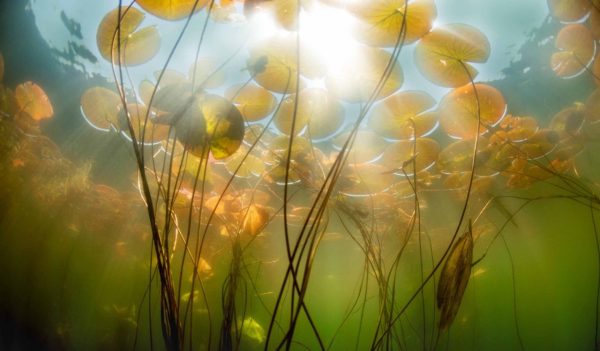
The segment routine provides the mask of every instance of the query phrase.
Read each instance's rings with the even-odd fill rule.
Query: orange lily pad
[[[525,158],[530,159],[535,159],[540,158],[550,153],[557,145],[560,139],[559,135],[556,131],[548,129],[543,129],[538,131],[535,135],[528,139],[527,141],[520,145],[520,151]]]
[[[295,36],[287,36],[283,37],[273,38],[258,45],[250,50],[250,55],[249,62],[265,62],[255,74],[254,79],[258,84],[271,91],[284,94],[289,93],[294,93],[296,88],[298,71],[297,70],[297,62],[295,42]]]
[[[395,94],[387,98],[372,108],[370,112],[369,127],[379,134],[387,138],[394,139],[411,139],[422,136],[431,132],[437,126],[437,113],[429,111],[435,104],[435,100],[427,93],[418,91],[403,91]]]
[[[557,132],[561,140],[579,134],[583,125],[585,118],[585,105],[580,103],[574,103],[574,104],[558,112],[552,119],[550,123],[550,129],[551,129]]]
[[[478,72],[469,62],[482,63],[488,60],[490,52],[490,43],[482,32],[474,27],[464,24],[449,24],[435,28],[427,34],[418,42],[415,52],[415,61],[422,74],[429,80],[438,85],[449,87],[457,87],[469,83],[477,76]]]
[[[340,192],[346,195],[355,196],[361,196],[379,193],[389,188],[393,185],[395,178],[384,166],[378,164],[368,163],[362,164],[349,164],[342,172],[343,176],[338,182],[340,188]]]
[[[389,145],[383,154],[381,161],[382,164],[389,169],[391,168],[396,175],[412,175],[415,171],[419,172],[428,168],[434,164],[438,157],[440,151],[440,147],[437,141],[429,138],[418,138],[415,140],[403,140]]]
[[[136,0],[136,3],[149,13],[160,18],[168,20],[177,20],[186,18],[190,15],[192,11],[197,12],[201,10],[210,0]],[[196,7],[194,8],[195,3]]]
[[[408,44],[416,41],[431,30],[433,22],[437,14],[433,0],[419,0],[409,1],[405,11],[405,0],[373,0],[371,1],[364,1],[350,7],[351,12],[355,14],[360,21],[353,32],[356,38],[360,41],[371,46],[388,47],[394,46],[400,42],[398,38],[403,27],[405,28],[404,43]]]
[[[473,155],[475,139],[469,139],[467,140],[460,140],[450,144],[443,149],[439,154],[437,162],[437,168],[443,173],[453,173],[470,172],[471,170]],[[477,146],[477,153],[476,166],[481,165],[487,161],[490,155],[490,152],[481,152],[486,149],[488,145],[488,141],[485,137],[480,137]]]
[[[557,76],[564,78],[569,78],[577,75],[583,71],[593,58],[595,50],[595,41],[589,29],[585,26],[581,24],[570,24],[561,29],[556,38],[555,45],[557,49],[561,50],[553,54],[550,61],[551,67]]]
[[[38,85],[30,81],[24,83],[17,86],[15,92],[15,97],[18,108],[30,116],[33,120],[38,121],[50,118],[53,116],[53,107],[48,97],[43,89]]]
[[[253,84],[247,84],[245,85],[237,84],[227,89],[224,96],[232,101],[237,107],[247,122],[252,122],[260,120],[266,117],[272,113],[277,105],[277,101],[275,97],[271,92],[260,86]]]
[[[251,204],[247,210],[243,210],[240,212],[244,215],[241,226],[241,234],[251,236],[253,237],[259,234],[262,230],[267,224],[269,220],[270,216],[267,208],[261,205],[257,204]]]
[[[359,164],[373,161],[382,155],[389,143],[380,136],[372,131],[365,130],[361,130],[357,132],[353,145],[348,154],[348,163],[353,164]],[[336,149],[341,149],[350,135],[349,131],[341,134],[333,139],[333,144]]]
[[[165,125],[154,124],[150,118],[146,119],[148,111],[146,106],[139,104],[133,103],[127,105],[128,118],[132,126],[138,143],[150,144],[157,143],[168,138],[170,127]],[[123,127],[125,133],[129,138],[129,128]]]
[[[525,140],[534,135],[539,128],[537,120],[535,118],[528,116],[515,116],[508,114],[502,120],[500,124],[501,129],[497,131],[490,137],[490,141],[497,140],[503,141],[520,142]]]
[[[480,133],[486,132],[487,128],[495,125],[504,117],[506,110],[506,103],[503,96],[500,91],[493,87],[485,84],[478,83],[474,85],[468,84],[453,90],[444,97],[440,103],[439,111],[441,128],[451,137],[467,139],[475,136],[477,132],[478,119],[481,119]]]
[[[312,139],[322,139],[335,133],[342,126],[344,115],[344,109],[337,99],[330,94],[325,90],[318,88],[310,88],[301,91],[299,95],[295,118],[296,118],[295,126],[296,134],[302,132],[305,126],[309,125],[309,131]],[[294,107],[296,95],[285,98],[274,120],[275,126],[283,133],[289,135],[291,131],[292,122],[294,115]]]
[[[274,124],[280,132],[286,135],[290,135],[293,127],[294,129],[294,134],[297,135],[303,132],[308,122],[310,116],[304,113],[304,114],[299,113],[300,103],[296,108],[297,112],[294,116],[294,111],[296,103],[296,99],[295,95],[290,95],[285,97],[279,109],[275,115],[273,121]]]
[[[225,163],[225,167],[230,174],[232,174],[238,169],[236,176],[243,178],[248,178],[252,176],[260,176],[264,172],[265,168],[265,164],[262,159],[259,158],[254,155],[250,154],[246,156],[248,150],[244,148],[227,159]]]
[[[589,0],[547,0],[548,5],[551,13],[554,17],[563,22],[576,22],[583,18],[590,10],[590,4]]]
[[[142,12],[133,7],[126,11],[126,7],[121,7],[121,22],[120,26],[121,38],[121,56],[120,61],[117,57],[118,50],[117,29],[119,18],[119,9],[117,8],[106,14],[100,23],[98,28],[96,37],[98,49],[103,57],[110,62],[118,62],[127,65],[138,65],[146,62],[156,55],[160,47],[160,36],[155,26],[138,29],[145,16]]]
[[[85,91],[81,98],[81,106],[84,117],[89,124],[98,129],[108,131],[112,125],[117,129],[119,125],[118,118],[121,105],[121,98],[116,92],[102,87],[93,87]]]

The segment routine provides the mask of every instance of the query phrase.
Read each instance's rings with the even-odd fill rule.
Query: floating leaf
[[[550,123],[550,129],[556,131],[561,139],[569,138],[580,132],[585,118],[584,105],[580,103],[576,103],[571,106],[564,109],[557,113],[552,119]]]
[[[583,71],[593,58],[595,50],[595,42],[588,28],[581,24],[571,24],[562,28],[556,38],[555,47],[561,51],[553,53],[550,61],[551,67],[557,76],[564,78],[569,78],[577,75]]]
[[[524,188],[536,183],[536,182],[545,180],[550,178],[559,172],[550,165],[545,166],[529,163],[526,159],[515,159],[511,168],[505,173],[509,178],[506,185],[510,188]],[[562,168],[570,162],[554,162],[558,166]]]
[[[233,154],[241,145],[244,135],[244,121],[242,116],[238,109],[228,100],[217,95],[207,94],[199,99],[202,113],[206,122],[206,133],[210,140],[210,146],[212,154],[215,159],[223,159]]]
[[[244,118],[248,122],[252,122],[260,120],[266,117],[272,113],[276,107],[277,101],[274,95],[263,87],[249,83],[245,85],[237,84],[227,89],[225,96],[235,104]]]
[[[249,62],[266,62],[262,70],[259,70],[254,76],[255,81],[260,85],[269,90],[279,93],[294,93],[297,85],[297,75],[296,38],[291,36],[273,38],[258,45],[250,50],[250,55]]]
[[[458,311],[469,280],[471,270],[473,251],[473,239],[471,225],[468,232],[459,237],[453,245],[449,252],[446,260],[440,274],[436,298],[437,306],[441,311],[439,326],[440,330],[445,330],[451,325]]]
[[[431,132],[437,126],[437,113],[425,112],[435,105],[435,101],[428,93],[417,91],[406,91],[397,93],[387,98],[373,108],[370,113],[369,127],[379,134],[387,138],[394,139],[410,139],[422,136]]]
[[[33,120],[38,121],[52,117],[54,112],[51,102],[43,89],[39,86],[31,81],[28,81],[17,86],[15,92],[15,97],[18,108],[29,115]]]
[[[158,52],[160,45],[160,36],[155,26],[147,27],[137,30],[144,18],[144,14],[140,11],[132,7],[125,11],[127,7],[122,7],[120,31],[121,37],[121,60],[117,58],[118,47],[117,28],[119,18],[119,9],[117,8],[106,14],[100,23],[98,28],[96,37],[98,49],[103,57],[110,62],[113,62],[113,54],[117,63],[121,63],[127,65],[138,65],[147,62]]]
[[[366,163],[362,164],[349,164],[342,172],[343,176],[339,179],[340,191],[341,193],[352,196],[362,196],[381,192],[392,186],[395,178],[384,166],[370,163]]]
[[[251,236],[253,237],[261,233],[261,232],[268,222],[270,217],[266,207],[256,204],[251,204],[247,210],[243,210],[240,212],[244,215],[241,228],[241,234]]]
[[[497,140],[500,142],[508,141],[515,142],[520,142],[525,140],[534,135],[539,128],[537,120],[535,118],[528,116],[521,117],[508,114],[501,120],[500,126],[500,130],[496,131],[490,138],[490,142],[493,142]]]
[[[389,96],[400,88],[403,82],[403,74],[400,66],[386,50],[376,48],[364,47],[359,52],[355,54],[356,60],[345,60],[329,72],[325,80],[327,88],[335,95],[344,100],[350,102],[366,102],[374,93],[380,82],[384,77],[388,63],[393,66],[375,99],[380,99]]]
[[[200,11],[207,4],[209,0],[136,0],[137,4],[149,13],[160,18],[168,20],[179,20],[188,17],[192,13],[192,9],[195,12]]]
[[[157,143],[167,138],[169,134],[169,126],[161,125],[154,124],[150,118],[146,118],[148,111],[144,105],[132,103],[127,105],[128,118],[133,128],[138,143]],[[129,128],[123,125],[121,128],[129,136]]]
[[[399,41],[400,32],[404,25],[405,34],[403,38],[405,45],[414,42],[430,31],[433,22],[437,14],[433,0],[414,0],[409,2],[405,12],[406,1],[402,0],[374,0],[370,1],[363,1],[354,6],[350,6],[351,10],[359,19],[359,23],[353,32],[356,38],[363,43],[374,46],[385,47],[391,47],[396,45]],[[406,18],[406,25],[402,24]]]
[[[319,149],[313,149],[310,142],[306,139],[302,137],[294,137],[290,153],[290,137],[282,135],[276,138],[271,142],[270,147],[264,158],[267,163],[274,166],[268,172],[270,178],[280,184],[285,184],[287,158],[289,153],[290,156],[288,180],[288,184],[296,183],[302,180],[309,180],[311,177],[311,170],[315,163],[314,157],[311,156],[316,153]]]
[[[295,117],[295,128],[296,134],[301,133],[306,125],[311,125],[309,130],[311,138],[316,139],[321,139],[331,135],[337,131],[341,126],[343,122],[344,112],[343,108],[339,102],[325,90],[318,88],[311,88],[300,91]],[[283,134],[290,135],[292,123],[294,117],[295,99],[296,97],[293,95],[285,98],[278,112],[275,116],[274,124]]]
[[[493,143],[491,142],[479,149],[477,162],[476,175],[481,176],[493,176],[503,171],[510,166],[513,159],[519,157],[519,147],[511,143]]]
[[[304,89],[300,94],[301,98],[300,105],[302,109],[302,113],[306,113],[309,116],[308,127],[310,137],[314,140],[324,139],[336,133],[342,127],[344,120],[344,109],[341,103],[334,97],[325,90],[316,88]]]
[[[154,83],[147,79],[143,79],[140,83],[138,87],[138,92],[139,98],[144,104],[149,105],[150,101],[150,99],[154,91],[155,87]]]
[[[81,98],[81,106],[84,117],[89,124],[98,129],[108,131],[113,125],[117,130],[119,125],[118,118],[121,105],[121,100],[119,95],[113,91],[102,87],[93,87],[85,91]]]
[[[459,140],[445,147],[439,154],[437,162],[437,168],[443,173],[469,172],[471,171],[475,139],[470,139],[468,140]],[[478,150],[477,154],[476,165],[480,165],[487,161],[490,155],[490,152],[482,152],[488,145],[488,141],[484,137],[480,137],[478,143]]]
[[[151,107],[163,112],[167,112],[176,116],[187,110],[194,99],[192,95],[193,88],[189,82],[184,82],[160,87],[155,94],[153,102]]]
[[[280,132],[286,135],[290,135],[293,127],[295,136],[304,131],[310,116],[306,114],[300,114],[299,111],[300,103],[297,108],[295,95],[290,95],[285,97],[279,109],[275,115],[273,120],[274,124]],[[294,109],[298,109],[298,113],[294,114]]]
[[[307,154],[311,152],[312,148],[311,143],[306,138],[300,137],[294,137],[291,147],[291,158],[294,159],[300,158]],[[283,155],[283,154],[287,155],[289,151],[288,150],[290,146],[290,138],[287,136],[278,136],[271,142],[270,147],[270,151],[274,153]]]
[[[563,22],[576,22],[583,18],[590,10],[590,4],[589,0],[547,0],[548,5],[551,12],[554,17]]]
[[[586,145],[586,141],[583,137],[579,136],[573,136],[564,139],[560,141],[554,150],[552,150],[551,157],[557,160],[562,161],[572,160],[576,156],[582,151],[583,151]]]
[[[454,173],[446,175],[443,184],[443,188],[450,190],[468,189],[471,173],[472,172],[463,172],[461,173]],[[473,196],[478,195],[482,195],[487,196],[491,188],[495,182],[495,177],[491,176],[481,176],[477,175],[473,180],[471,187],[471,193]],[[464,193],[462,191],[455,194],[461,200],[463,200]]]
[[[259,176],[263,173],[265,169],[265,165],[263,160],[251,154],[246,156],[248,151],[245,149],[236,153],[225,161],[225,168],[230,172],[228,173],[233,174],[237,168],[241,165],[241,166],[236,174],[236,176],[243,178],[248,178],[252,176],[252,175]]]
[[[547,129],[540,130],[534,135],[520,146],[520,151],[526,158],[531,159],[535,159],[540,158],[550,153],[557,145],[560,139],[559,135],[556,131]]]
[[[470,138],[475,137],[479,118],[481,119],[480,133],[485,132],[490,127],[495,125],[504,117],[506,110],[506,103],[500,91],[493,87],[485,84],[477,83],[474,89],[472,84],[468,84],[453,90],[444,97],[440,103],[439,110],[440,123],[442,128],[449,136],[457,138]]]
[[[185,74],[176,70],[170,69],[166,69],[161,71],[155,71],[154,76],[157,81],[160,77],[159,89],[171,85],[185,83],[187,79],[186,78]]]
[[[348,154],[348,162],[358,164],[372,161],[382,155],[388,144],[381,136],[371,131],[363,130],[357,132],[353,145]],[[341,149],[350,135],[350,133],[346,132],[333,139],[334,148]]]
[[[450,24],[433,29],[418,42],[415,52],[415,61],[422,74],[433,83],[443,86],[456,87],[469,83],[477,76],[478,72],[469,62],[481,63],[487,61],[490,51],[490,44],[484,34],[474,27],[463,24]]]
[[[260,124],[253,124],[246,128],[244,138],[244,143],[249,146],[253,145],[256,141],[259,136],[261,136],[260,141],[260,145],[268,145],[276,138],[276,134],[269,128],[263,134],[264,127]]]
[[[393,169],[394,173],[398,175],[412,175],[415,169],[419,172],[428,168],[437,160],[440,149],[439,144],[435,140],[428,138],[418,138],[415,140],[405,140],[393,143],[387,147],[382,156],[381,163],[389,169]]]
[[[215,59],[208,57],[202,57],[189,67],[188,78],[190,82],[194,79],[194,86],[204,89],[214,89],[219,87],[224,84],[226,77],[224,69],[219,67]]]
[[[179,108],[180,110],[174,113],[164,112],[159,112],[158,116],[153,120],[157,123],[164,124],[168,124],[175,127],[175,137],[194,155],[200,157],[205,157],[204,153],[204,149],[208,142],[207,135],[207,124],[205,118],[200,98],[190,98],[189,102]]]

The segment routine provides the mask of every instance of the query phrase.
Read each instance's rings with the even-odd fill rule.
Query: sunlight
[[[315,4],[308,10],[303,8],[300,13],[300,20],[299,31],[302,48],[308,54],[313,57],[330,72],[335,71],[342,65],[354,64],[359,56],[360,45],[352,37],[352,28],[355,20],[347,11],[322,4]],[[285,37],[291,33],[278,25],[272,15],[267,11],[259,11],[251,18],[252,35],[249,40],[251,46],[274,37]]]
[[[340,9],[318,4],[309,10],[300,12],[300,33],[303,43],[307,43],[307,49],[313,51],[321,63],[325,65],[328,71],[334,70],[343,63],[347,64],[356,59],[358,52],[359,45],[352,37],[352,26],[355,19],[347,12]]]

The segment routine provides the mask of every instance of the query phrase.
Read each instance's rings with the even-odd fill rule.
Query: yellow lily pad
[[[204,8],[209,1],[210,0],[136,0],[136,3],[149,13],[160,18],[168,20],[177,20],[187,18],[193,12],[191,11],[197,12]],[[196,7],[194,8],[195,3]]]
[[[429,80],[438,85],[449,87],[457,87],[469,83],[477,76],[478,72],[469,62],[481,63],[487,61],[490,53],[490,43],[482,32],[474,27],[464,24],[449,24],[435,28],[427,34],[418,42],[415,52],[415,62],[422,74]]]
[[[98,48],[103,58],[111,62],[119,63],[127,65],[138,65],[146,62],[156,55],[160,47],[160,36],[155,26],[138,29],[145,16],[142,12],[133,7],[126,11],[126,7],[121,8],[120,40],[121,48],[120,47],[121,56],[120,61],[117,56],[118,50],[117,30],[119,19],[119,9],[117,8],[105,15],[99,25],[96,38]]]
[[[102,87],[93,87],[85,91],[81,98],[81,105],[82,111],[87,122],[96,128],[101,130],[108,131],[112,125],[117,129],[119,125],[118,118],[121,105],[121,98],[116,92]]]

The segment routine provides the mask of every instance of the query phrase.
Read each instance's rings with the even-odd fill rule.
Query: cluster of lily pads
[[[487,62],[492,47],[484,33],[469,24],[455,23],[434,26],[436,11],[434,0],[392,1],[292,0],[270,1],[163,1],[139,0],[132,6],[113,9],[99,24],[96,41],[101,55],[115,67],[117,88],[91,87],[81,96],[81,109],[86,120],[98,130],[118,132],[128,139],[142,156],[144,171],[137,186],[146,201],[155,194],[156,212],[166,217],[163,238],[168,243],[169,229],[176,228],[175,240],[200,242],[190,257],[195,272],[211,270],[202,246],[210,227],[232,242],[232,251],[241,237],[248,243],[265,234],[270,223],[283,220],[287,246],[290,228],[297,230],[297,249],[289,252],[290,267],[314,259],[313,246],[321,225],[326,228],[330,213],[322,209],[334,208],[354,218],[357,230],[363,234],[362,220],[387,216],[394,225],[375,224],[372,233],[402,232],[408,242],[424,208],[418,198],[421,190],[440,190],[467,195],[466,211],[471,192],[490,197],[497,189],[522,188],[564,173],[577,174],[576,157],[590,141],[600,138],[600,98],[597,88],[584,103],[575,103],[556,114],[548,126],[541,125],[535,116],[521,116],[510,108],[498,87],[477,81],[477,65]],[[206,20],[240,24],[260,12],[270,13],[279,30],[240,51],[246,65],[229,69],[246,73],[245,80],[231,81],[225,73],[226,62],[202,55],[190,67],[148,68],[154,75],[136,84],[127,80],[127,67],[148,63],[161,49],[159,26],[142,27],[146,13],[165,20],[186,21],[202,10],[207,11]],[[594,58],[597,44],[598,10],[595,1],[548,0],[551,11],[560,21],[571,21],[558,34],[550,66],[559,77],[568,78],[585,71],[598,82],[600,60]],[[320,6],[334,7],[352,16],[356,60],[346,60],[333,67],[326,67],[299,31],[298,12],[313,11]],[[463,216],[444,256],[452,267],[442,271],[444,291],[438,290],[438,306],[442,311],[441,330],[449,328],[458,310],[469,275],[475,237],[472,227],[460,238],[456,235],[464,222]],[[439,102],[425,91],[401,90],[405,78],[397,55],[404,45],[414,45],[414,65],[427,80],[448,90]],[[380,250],[365,244],[365,256],[375,262]],[[471,217],[487,208],[481,203],[468,209]],[[165,314],[177,319],[176,308],[167,305]],[[288,195],[288,188],[306,192],[296,198]],[[304,292],[294,286],[290,288],[303,302]],[[389,333],[389,327],[376,336],[377,344]],[[294,320],[282,343],[292,339]],[[235,331],[235,326],[223,324],[222,330]],[[204,235],[194,238],[191,227]],[[290,268],[295,283],[299,273]],[[172,216],[175,226],[165,225]],[[158,258],[168,263],[168,254]],[[382,286],[386,274],[379,274]],[[237,278],[232,272],[227,282]]]

